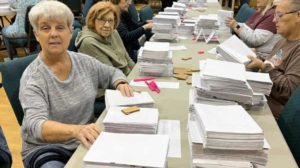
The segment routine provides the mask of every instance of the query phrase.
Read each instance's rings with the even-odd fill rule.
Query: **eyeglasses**
[[[114,24],[114,20],[112,19],[106,19],[100,18],[96,18],[96,19],[101,25],[105,25],[107,21],[110,25],[112,25]]]
[[[274,18],[278,19],[284,16],[285,15],[295,13],[299,11],[300,10],[295,10],[297,11],[292,11],[283,13],[277,12],[274,13]]]

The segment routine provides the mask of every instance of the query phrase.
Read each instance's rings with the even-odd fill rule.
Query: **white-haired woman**
[[[242,40],[250,47],[256,49],[256,54],[264,59],[270,54],[275,44],[280,40],[280,36],[276,34],[276,27],[273,21],[275,12],[275,5],[272,0],[257,0],[257,10],[255,14],[248,19],[246,23],[239,23],[234,19],[230,17],[226,20],[226,25],[232,29],[240,38]]]
[[[42,49],[38,56],[25,70],[21,79],[20,94],[20,101],[24,111],[24,117],[22,125],[22,133],[23,145],[22,154],[25,167],[63,167],[80,142],[88,149],[101,132],[99,127],[94,124],[93,107],[98,88],[115,88],[121,91],[123,95],[132,96],[133,89],[127,84],[125,75],[119,70],[113,67],[105,65],[93,58],[86,55],[67,51],[67,50],[72,33],[73,15],[69,8],[61,2],[55,1],[41,1],[30,10],[29,18],[34,30],[36,38],[40,44]]]

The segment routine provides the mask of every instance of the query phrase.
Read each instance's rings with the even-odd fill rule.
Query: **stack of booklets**
[[[229,10],[231,11],[227,10],[218,10],[218,19],[219,29],[221,30],[230,32],[232,30],[227,26],[226,25],[225,21],[226,21],[228,17],[233,17],[233,11]]]
[[[156,134],[158,125],[159,118],[159,114],[158,109],[154,108],[140,108],[140,110],[131,114],[127,115],[122,112],[122,108],[123,109],[127,107],[121,107],[111,106],[108,110],[103,122],[105,132],[124,133],[146,134]]]
[[[140,64],[139,70],[141,75],[148,76],[170,76],[172,75],[173,67],[172,56],[172,52],[170,49],[170,44],[167,42],[146,42],[144,46],[141,50],[138,56],[138,61]]]
[[[177,13],[175,12],[166,12],[163,14],[159,14],[153,17],[153,20],[154,26],[152,30],[152,31],[154,34],[153,39],[156,40],[164,40],[171,41],[177,39],[176,28],[181,22],[179,14],[178,15],[174,15],[173,13]],[[171,16],[170,13],[172,13],[173,14]]]
[[[203,147],[213,149],[236,150],[259,150],[263,149],[264,141],[264,136],[263,131],[246,111],[239,105],[228,105],[218,106],[203,104],[195,104],[196,113],[197,119],[197,124],[199,128],[200,133],[203,137]]]
[[[248,57],[248,56],[252,56],[256,57],[256,55],[244,42],[240,40],[237,36],[234,35],[232,36],[219,45],[218,45],[216,49],[218,53],[222,56],[224,60],[237,63],[246,64],[250,62],[250,60]]]
[[[269,73],[264,73],[252,72],[248,72],[247,70],[246,74],[246,78],[249,84],[252,88],[254,93],[262,93],[266,95],[269,95],[271,91],[273,83],[271,79],[270,78]]]
[[[140,93],[134,92],[134,96],[132,97],[126,97],[122,95],[120,91],[116,90],[114,90],[106,89],[105,96],[106,109],[108,109],[112,106],[132,106],[147,107],[151,108],[154,107],[154,101],[152,97],[150,96],[148,92],[142,92]]]
[[[203,146],[204,140],[203,134],[200,130],[199,127],[199,123],[196,121],[189,120],[188,123],[188,131],[189,131],[188,135],[191,152],[192,159],[193,159],[193,164],[196,163],[201,163],[199,162],[194,160],[202,159],[204,161],[208,161],[215,165],[215,167],[221,167],[217,165],[227,161],[232,162],[247,162],[252,163],[256,165],[265,166],[268,160],[268,155],[270,147],[266,140],[264,138],[263,143],[264,143],[262,148],[258,150],[234,150],[228,149],[208,148]]]
[[[245,76],[246,71],[245,70],[245,66],[242,64],[216,60],[212,60],[208,59],[200,62],[200,66],[201,72],[199,73],[193,73],[192,78],[192,86],[196,87],[198,97],[203,97],[219,99],[234,101],[243,104],[252,104],[253,93],[252,89],[248,83]]]
[[[167,168],[167,156],[169,139],[169,135],[160,135],[138,134],[120,134],[115,133],[101,132],[101,133],[88,151],[83,159],[84,168],[93,168],[97,167],[106,168],[128,168],[132,167],[163,168]]]

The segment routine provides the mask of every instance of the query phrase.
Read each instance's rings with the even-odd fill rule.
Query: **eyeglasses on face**
[[[112,19],[96,18],[97,21],[102,25],[106,24],[107,21],[110,25],[112,25],[114,24],[114,20]]]
[[[279,12],[275,12],[274,15],[275,18],[278,19],[284,16],[285,15],[295,13],[299,11],[300,10],[294,10],[296,11],[292,11],[283,13]]]

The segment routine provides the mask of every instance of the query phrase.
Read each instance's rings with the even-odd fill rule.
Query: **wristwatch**
[[[238,30],[240,27],[241,26],[237,24],[235,28]]]

